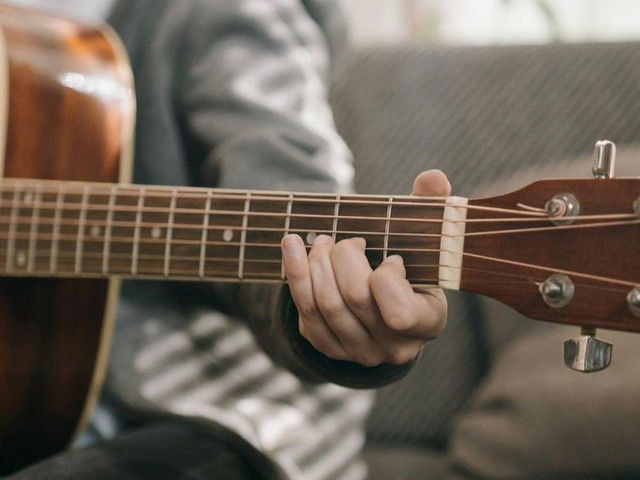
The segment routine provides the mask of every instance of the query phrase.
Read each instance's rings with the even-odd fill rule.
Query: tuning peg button
[[[554,274],[539,285],[539,291],[545,303],[552,308],[562,308],[567,306],[572,300],[575,292],[575,288],[573,282],[568,276],[561,274]]]
[[[564,342],[564,361],[566,366],[574,370],[587,373],[595,372],[603,369],[609,366],[611,361],[613,345],[590,334],[582,335],[569,339]]]
[[[635,286],[628,292],[627,296],[627,300],[629,308],[633,315],[640,318],[640,286]]]
[[[606,140],[601,140],[595,143],[593,158],[593,163],[592,172],[594,177],[599,178],[612,178],[614,174],[616,154],[616,147],[613,142]]]

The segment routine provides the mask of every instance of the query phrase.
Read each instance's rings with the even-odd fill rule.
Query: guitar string
[[[347,216],[324,215],[314,214],[285,214],[266,212],[232,212],[225,210],[206,210],[183,209],[175,208],[175,213],[208,214],[245,217],[252,216],[295,218],[315,218],[331,220],[339,219],[348,220],[383,221],[422,223],[443,223],[448,220],[440,219],[377,217]],[[142,209],[135,206],[121,206],[98,205],[86,207],[87,210],[96,211],[108,211],[140,213],[165,213],[169,214],[171,209],[146,207]],[[550,221],[549,217],[543,218],[491,218],[459,220],[459,222],[472,223],[487,223],[521,221]],[[586,215],[571,217],[573,221],[580,221],[604,219],[638,219],[636,214],[627,214]],[[483,235],[503,233],[523,233],[529,231],[540,231],[541,229],[519,229],[515,230],[493,231],[467,233],[464,235]],[[41,210],[48,208],[57,211],[60,207],[60,203],[38,202],[37,208]],[[73,210],[77,207],[80,211],[84,207],[80,204],[74,204],[62,203],[65,211]],[[11,222],[16,208],[26,208],[17,206],[14,201],[9,201],[12,213],[10,220]],[[216,229],[233,229],[239,226],[233,225],[210,227]],[[560,225],[551,225],[542,229],[560,229]],[[186,224],[179,224],[184,228],[197,228]],[[33,223],[33,216],[27,211],[29,221]],[[37,207],[33,205],[26,209],[33,209]],[[78,220],[64,219],[72,222]],[[40,216],[40,220],[48,218]],[[375,234],[375,232],[366,232],[370,234]],[[7,203],[2,200],[1,204]],[[458,222],[453,219],[452,223]],[[201,224],[196,226],[202,228]],[[1,217],[6,220],[6,216]]]
[[[610,222],[573,225],[565,225],[513,230],[473,232],[457,235],[446,235],[430,233],[410,235],[412,237],[421,237],[433,239],[495,235],[506,233],[524,233],[546,231],[569,230],[628,226],[640,223],[640,219],[629,222]],[[170,244],[175,245],[208,245],[231,246],[263,247],[270,248],[280,247],[280,238],[275,242],[247,241],[243,243],[223,240],[209,240],[203,243],[202,240],[194,240],[183,238],[172,238]],[[141,245],[150,244],[167,244],[167,237],[152,238],[146,237],[136,240],[135,236],[117,236],[112,234],[111,243],[137,243]],[[78,231],[71,233],[63,233],[45,232],[39,231],[36,238],[41,241],[52,241],[57,240],[78,241]],[[0,240],[28,240],[32,239],[32,233],[27,231],[4,232],[0,231]],[[391,247],[387,250],[397,251],[426,252],[430,249],[399,247],[395,248]],[[92,236],[82,238],[82,242],[104,242],[105,236]],[[390,237],[400,237],[409,236],[409,234],[397,233],[390,233]],[[224,230],[243,230],[239,226],[229,227]],[[367,235],[381,235],[375,232],[358,232]],[[384,250],[384,248],[376,247],[367,247],[368,250]],[[307,230],[301,230],[301,233],[317,233]],[[173,227],[174,233],[182,227]],[[338,230],[336,234],[342,234],[347,232]],[[78,223],[74,223],[72,227],[77,227]],[[256,231],[260,232],[264,229],[258,228]],[[58,222],[64,226],[64,222]],[[279,228],[277,232],[283,232]]]
[[[175,276],[182,275],[183,278],[208,280],[213,279],[232,281],[239,281],[235,272],[226,272],[220,271],[208,272],[204,275],[196,274],[194,270],[172,267],[168,275]],[[166,277],[164,267],[155,269],[149,268],[135,275],[131,275],[131,267],[128,262],[127,265],[113,267],[109,274],[125,278]],[[486,269],[461,268],[464,270],[471,270],[486,274],[509,277],[509,284],[540,285],[545,279],[534,279],[530,276],[504,273]],[[636,284],[617,284],[613,286],[575,282],[576,287],[627,295],[629,287]],[[273,273],[260,272],[256,273],[248,272],[245,281],[276,283],[282,284],[286,282],[277,271]],[[439,282],[449,280],[445,278],[421,277],[412,276],[407,278],[414,287],[425,286],[429,288],[440,288]],[[106,276],[99,267],[95,271],[87,270],[82,271],[78,274],[73,271],[73,265],[69,264],[69,270],[56,272],[58,276],[72,275],[76,277],[102,277]],[[464,285],[481,285],[504,284],[506,280],[500,279],[491,280],[481,279],[465,279]],[[20,276],[27,273],[31,276],[48,276],[52,273],[46,268],[41,271],[14,270],[10,275],[15,276]],[[2,261],[0,262],[0,271],[3,267]],[[72,254],[71,251],[67,257],[71,258]],[[616,288],[620,285],[627,288]],[[406,268],[412,268],[409,264]],[[257,275],[253,279],[251,275]],[[431,268],[439,268],[435,266]]]
[[[178,213],[205,215],[203,214],[223,215],[260,216],[294,218],[298,217],[305,218],[316,218],[333,220],[336,218],[346,220],[372,220],[402,222],[443,223],[445,219],[400,218],[388,217],[376,217],[335,215],[315,214],[297,214],[274,212],[261,212],[182,208],[174,208],[173,212]],[[539,208],[518,204],[519,207],[540,212],[523,211],[470,205],[461,205],[417,203],[408,203],[407,205],[415,207],[434,206],[449,206],[454,208],[481,209],[497,212],[510,212],[523,216],[514,218],[489,218],[458,220],[470,223],[494,222],[543,221],[549,221],[550,217]],[[164,207],[155,207],[124,205],[93,204],[88,206],[88,210],[93,211],[115,210],[117,212],[152,213],[170,213],[172,209]],[[573,220],[587,220],[629,218],[637,218],[636,214],[629,213],[581,216],[570,217]],[[11,200],[0,199],[0,206],[8,206],[13,210],[17,208],[35,208],[34,204],[25,207],[23,201],[16,202],[15,189]],[[49,209],[54,210],[59,207],[59,203],[38,201],[39,209]],[[68,211],[83,208],[83,204],[63,202],[63,208]],[[383,206],[388,207],[388,199],[387,202],[379,202]],[[525,217],[534,214],[538,217],[529,218]],[[394,206],[401,205],[401,202],[394,202]],[[139,194],[133,198],[139,199]],[[246,200],[241,197],[236,200]],[[560,220],[564,217],[555,217]],[[335,205],[335,201],[330,204]]]
[[[403,218],[371,216],[346,215],[301,213],[290,213],[254,211],[215,209],[186,208],[176,207],[173,211],[178,214],[244,216],[263,216],[285,218],[304,218],[335,219],[376,220],[383,221],[390,220],[396,222],[422,222],[441,223],[443,219]],[[87,207],[87,211],[93,212],[112,211],[119,213],[133,212],[169,214],[172,210],[170,207],[159,207],[145,206],[141,208],[134,205],[124,205],[92,204]],[[442,204],[438,205],[421,204],[420,207],[450,207],[480,210],[487,210],[497,213],[513,213],[532,220],[540,218],[540,216],[529,217],[530,212],[521,212],[517,210],[486,208],[478,207],[471,205],[463,206]],[[5,207],[12,209],[32,209],[36,202],[28,202],[26,206],[24,201],[8,200],[1,199],[0,208]],[[54,210],[59,207],[58,202],[38,202],[41,210]],[[63,202],[64,211],[78,211],[82,208],[80,203]],[[475,221],[495,221],[495,219],[478,219]],[[546,220],[550,217],[546,216],[541,220]],[[369,206],[362,203],[364,207]]]
[[[545,230],[550,228],[555,230],[563,228],[568,228],[572,229],[579,228],[589,228],[618,225],[627,225],[637,223],[637,221],[632,222],[623,222],[600,224],[574,225],[564,226],[554,226],[535,229],[535,231]],[[498,231],[475,232],[473,233],[489,235],[487,234],[508,233],[534,231],[534,229],[521,229],[520,230]],[[527,266],[531,268],[540,268],[536,266],[490,257],[482,257],[487,260],[504,262],[518,265]],[[588,276],[588,278],[597,279],[603,281],[619,282],[618,280],[604,277],[592,276]],[[9,240],[14,242],[17,232],[13,235],[9,235]],[[17,206],[15,201],[11,202],[13,207],[12,214],[14,213]],[[420,249],[395,249],[395,251],[406,250],[404,251],[418,250]],[[139,208],[132,209],[137,212],[141,212]],[[572,273],[575,275],[586,275],[575,272]],[[15,190],[13,196],[14,200],[17,196]],[[370,220],[372,217],[364,217],[364,219]],[[201,242],[194,242],[198,245],[201,245]],[[623,284],[628,285],[628,282],[623,282]],[[40,209],[42,206],[42,202],[40,202]],[[230,212],[225,211],[225,215]],[[263,246],[271,246],[269,245],[260,245]],[[32,239],[29,235],[28,239]],[[227,242],[222,245],[229,244]],[[32,217],[30,222],[33,222]],[[463,255],[467,255],[465,252]]]
[[[634,219],[629,221],[618,221],[561,225],[553,225],[538,227],[532,227],[516,229],[488,230],[447,235],[439,233],[404,232],[390,232],[343,230],[289,228],[288,232],[301,233],[322,233],[330,235],[334,233],[344,235],[380,236],[401,237],[438,238],[447,237],[452,238],[495,235],[569,230],[626,226],[640,224],[640,219],[635,214],[624,217]],[[272,232],[283,233],[285,229],[277,227],[244,227],[237,225],[218,225],[206,227],[192,224],[174,224],[173,230],[195,230],[200,232],[204,229],[224,232],[228,230],[232,231],[243,230],[255,232]],[[76,219],[57,219],[50,217],[39,217],[38,224],[49,224],[75,228],[80,226],[80,221]],[[33,216],[19,216],[20,220],[10,217],[0,216],[0,226],[2,220],[10,219],[4,224],[30,226],[33,222]],[[112,226],[119,228],[135,228],[136,222],[111,221]],[[161,228],[167,227],[164,223],[140,222],[139,225],[151,230],[156,227]],[[103,220],[87,219],[87,228],[96,226],[103,227]],[[165,242],[163,238],[155,239],[146,238],[140,239],[141,243],[148,242],[152,243]],[[10,232],[5,238],[0,235],[0,239],[13,239],[15,235]],[[135,240],[134,238],[120,237],[122,242]],[[69,235],[77,236],[78,232]],[[90,241],[90,237],[82,241]],[[118,225],[123,222],[126,226]],[[614,219],[621,218],[614,215]],[[43,240],[49,240],[46,236]]]
[[[240,219],[247,215],[252,216],[270,217],[277,216],[283,218],[318,218],[322,220],[349,220],[387,222],[406,221],[414,223],[420,223],[441,224],[446,222],[471,224],[476,223],[547,222],[579,221],[614,220],[639,220],[638,215],[633,213],[625,213],[590,215],[554,218],[547,217],[543,218],[490,218],[450,220],[438,219],[423,219],[419,218],[403,219],[391,217],[378,217],[322,215],[287,214],[280,215],[267,212],[250,212],[246,214],[242,212],[221,213],[212,209],[208,215],[219,215],[236,216]],[[113,220],[112,225],[123,227],[134,227],[138,225],[145,227],[165,226],[162,222],[137,222],[125,220]],[[181,228],[202,230],[203,228],[218,229],[239,228],[241,225],[210,225],[205,228],[200,221],[193,224],[174,224]],[[30,225],[35,221],[32,212],[28,211],[24,215],[17,214],[17,223]],[[41,215],[36,216],[38,224],[49,224],[54,222],[55,218]],[[63,217],[66,226],[76,226],[80,223],[79,219]],[[274,227],[250,227],[255,230],[284,231],[284,228]],[[0,222],[11,223],[13,218],[9,215],[0,215]],[[385,232],[361,232],[339,231],[336,233],[360,233],[385,235]],[[134,208],[125,212],[134,214],[141,213],[158,213],[141,210]],[[99,222],[103,219],[88,218],[86,222]],[[415,232],[395,232],[395,234],[420,234]],[[102,211],[110,210],[122,214],[122,210],[106,209]],[[323,232],[333,233],[333,229],[327,229]],[[178,212],[176,208],[176,213],[185,213],[189,214],[192,212]],[[554,228],[559,225],[553,225],[549,228]],[[196,215],[206,215],[201,212]],[[302,229],[302,231],[309,231],[309,229]],[[31,206],[26,210],[32,210]]]
[[[497,212],[514,213],[530,216],[539,216],[547,214],[539,211],[522,211],[510,209],[477,205],[460,205],[447,203],[447,199],[456,197],[429,196],[423,197],[403,195],[363,195],[359,197],[374,198],[380,198],[380,201],[359,199],[355,194],[352,201],[348,196],[332,194],[325,194],[293,193],[283,192],[279,194],[266,192],[255,194],[251,192],[252,202],[263,201],[277,202],[287,204],[291,201],[291,195],[294,195],[293,201],[300,204],[307,203],[327,204],[332,207],[336,203],[358,206],[375,206],[388,207],[390,197],[394,199],[394,207],[440,207],[453,206],[460,208]],[[243,203],[249,191],[240,191],[235,194],[224,193],[224,190],[210,189],[220,193],[215,193],[214,200],[231,200]],[[5,193],[13,194],[17,189],[20,193],[27,194],[34,193],[30,190],[25,190],[23,185],[16,184],[14,189],[4,189],[0,183],[0,194]],[[138,189],[128,193],[118,186],[118,198],[129,198],[138,199],[140,194]],[[206,201],[209,196],[205,193],[190,196],[178,191],[178,199],[194,199]],[[174,191],[166,186],[167,191],[160,194],[154,194],[151,189],[145,198],[158,198],[168,200],[167,194]],[[110,198],[111,190],[103,187],[104,191],[98,192],[92,189],[89,197],[100,196]],[[72,195],[79,196],[84,191],[79,188],[75,191],[67,187],[64,193],[65,197]],[[48,190],[41,188],[43,194],[56,195],[60,192],[56,189]],[[310,195],[324,195],[331,198],[324,198],[310,197]],[[203,209],[193,209],[194,213],[200,213],[206,211]]]
[[[461,256],[475,258],[491,262],[499,263],[556,273],[560,273],[601,282],[618,284],[628,286],[634,286],[636,283],[611,277],[606,277],[563,269],[549,267],[521,262],[505,259],[466,252],[461,252]],[[447,250],[435,249],[407,248],[397,248],[390,251],[395,252],[439,253],[442,251],[452,253],[460,253]],[[280,244],[266,244],[244,243],[244,247],[255,247],[280,248]],[[366,250],[371,251],[383,251],[383,248],[377,248],[373,247]],[[193,241],[189,244],[200,245],[200,242]],[[223,245],[228,245],[228,243],[217,242],[214,244]],[[241,243],[235,242],[233,246],[241,246]],[[75,235],[69,235],[76,239]]]
[[[516,274],[481,268],[467,267],[456,265],[451,265],[436,263],[404,263],[404,268],[429,268],[438,269],[443,267],[465,271],[476,271],[482,273],[489,273],[506,277],[521,279],[527,278],[529,283],[536,283],[536,280],[530,280],[530,276]],[[264,259],[246,258],[245,262],[249,264],[267,264],[279,267],[282,263],[280,259]],[[195,255],[171,255],[171,261],[196,262],[200,262],[200,257]],[[163,254],[138,254],[139,260],[158,261],[164,261],[165,257]],[[51,251],[47,250],[34,250],[35,261],[46,262]],[[83,260],[102,260],[103,256],[102,252],[93,252],[87,251],[82,254]],[[125,260],[130,266],[132,259],[131,255],[126,253],[112,253],[109,255],[112,260]],[[206,262],[228,262],[237,263],[237,258],[215,257],[207,256],[205,258]],[[75,259],[75,251],[73,249],[66,251],[61,251],[58,258],[73,260]],[[382,262],[371,262],[370,260],[369,264],[373,269],[377,268]],[[5,255],[7,250],[0,249],[0,256]],[[429,280],[433,281],[447,280],[438,278]],[[540,268],[557,271],[549,267],[540,267]],[[495,260],[492,257],[481,257],[485,259]],[[592,280],[603,280],[593,276]],[[39,254],[46,258],[38,258]],[[145,270],[141,275],[147,274]],[[434,249],[434,253],[439,252]],[[2,264],[0,260],[0,269]]]
[[[379,198],[381,201],[362,200],[353,195],[351,200],[348,196],[326,193],[310,193],[258,191],[255,193],[251,191],[252,202],[261,201],[281,202],[287,204],[293,199],[299,203],[324,203],[332,206],[336,203],[363,206],[379,205],[386,208],[389,203],[389,199],[394,198],[394,206],[417,207],[448,207],[496,212],[507,212],[525,216],[544,217],[539,220],[545,220],[549,218],[548,214],[545,209],[518,203],[517,206],[524,210],[518,210],[477,205],[462,205],[447,203],[446,200],[456,196],[430,196],[422,197],[403,195],[358,195],[364,198]],[[206,189],[194,187],[179,187],[178,192],[178,199],[197,199],[205,202],[210,198],[211,192],[216,192],[214,199],[232,200],[244,203],[249,192],[244,190],[212,189]],[[129,189],[125,186],[114,184],[118,189],[117,198],[128,197],[138,199],[142,188],[148,189],[145,197],[168,199],[167,194],[175,192],[176,188],[168,186],[159,186],[147,187],[137,186],[133,189]],[[21,193],[33,193],[37,190],[47,194],[56,195],[60,192],[57,187],[47,191],[42,183],[17,181],[9,184],[6,180],[4,184],[21,190]],[[108,198],[112,195],[111,187],[107,188],[102,184],[89,184],[89,197],[101,196]],[[65,196],[73,195],[80,196],[84,193],[85,183],[79,184],[76,188],[69,182],[65,184]],[[207,209],[188,209],[192,213],[207,213]],[[25,185],[30,185],[33,191],[24,191]],[[3,192],[10,193],[15,191],[10,188]],[[440,200],[440,203],[429,203],[434,200]],[[0,183],[0,196],[3,190]],[[187,209],[176,209],[177,212]],[[404,199],[404,203],[396,199]],[[9,202],[14,205],[13,199]],[[327,198],[317,198],[322,196]]]

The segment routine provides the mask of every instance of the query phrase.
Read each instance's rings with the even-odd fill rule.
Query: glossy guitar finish
[[[0,5],[0,153],[5,177],[117,182],[128,179],[134,119],[134,99],[131,73],[122,47],[111,32],[102,28],[82,27],[73,22],[28,10]],[[100,386],[107,348],[105,313],[111,315],[117,284],[107,280],[90,281],[78,279],[18,279],[0,278],[0,475],[60,450],[72,439],[80,424],[84,422]]]
[[[634,285],[640,284],[640,219],[634,211],[634,203],[640,196],[640,180],[633,178],[614,178],[610,179],[563,179],[538,181],[520,190],[498,197],[470,201],[470,205],[518,210],[518,204],[544,209],[546,202],[558,194],[569,192],[579,200],[581,207],[579,220],[572,224],[554,225],[548,221],[500,222],[501,218],[510,216],[500,212],[470,209],[466,229],[464,271],[461,289],[492,297],[530,317],[560,323],[640,332],[640,319],[632,314],[627,301],[627,295]],[[566,273],[575,284],[575,294],[571,302],[561,308],[551,308],[543,301],[539,287],[549,276],[556,273]],[[490,224],[473,221],[482,218],[496,220]],[[607,218],[608,215],[620,215],[620,220]],[[487,235],[472,235],[479,232],[487,232]],[[588,220],[588,216],[604,216]],[[520,232],[508,233],[512,229]]]

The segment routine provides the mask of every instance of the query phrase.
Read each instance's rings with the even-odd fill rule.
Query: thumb
[[[434,169],[423,172],[416,177],[413,186],[412,195],[419,196],[448,196],[451,192],[451,186],[449,181],[445,174],[442,171]]]

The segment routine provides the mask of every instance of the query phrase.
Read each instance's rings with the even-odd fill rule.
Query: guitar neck
[[[243,281],[281,283],[286,280],[281,260],[280,242],[284,235],[298,233],[309,247],[318,234],[330,235],[337,241],[351,237],[364,237],[367,242],[366,254],[373,269],[389,255],[403,255],[409,281],[416,286],[438,286],[459,289],[466,211],[466,199],[457,197],[437,198],[398,196],[339,195],[144,186],[8,179],[3,181],[0,205],[0,271],[3,275],[34,276],[120,277],[216,281]]]

